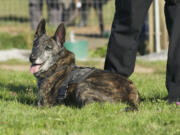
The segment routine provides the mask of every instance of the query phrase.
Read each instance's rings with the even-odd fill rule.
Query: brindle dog
[[[74,105],[80,107],[88,103],[97,102],[125,102],[129,104],[133,109],[137,109],[138,101],[138,93],[133,83],[129,80],[121,75],[98,69],[93,69],[84,79],[79,82],[69,83],[65,90],[65,94],[64,98],[59,101],[58,98],[60,89],[61,89],[64,82],[71,72],[77,68],[75,65],[75,59],[73,53],[69,52],[63,45],[65,41],[65,28],[63,24],[59,25],[54,35],[55,36],[50,37],[46,35],[45,25],[45,21],[46,20],[42,19],[39,24],[35,33],[33,45],[32,52],[30,56],[30,61],[32,64],[31,71],[37,79],[37,82],[39,90],[39,96],[38,103],[41,105],[54,105],[63,103],[67,105]]]

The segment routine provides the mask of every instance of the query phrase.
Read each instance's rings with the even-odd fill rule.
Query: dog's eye
[[[51,50],[52,48],[52,46],[47,46],[46,45],[45,50]]]

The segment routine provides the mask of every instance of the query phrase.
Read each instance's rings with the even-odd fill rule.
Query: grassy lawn
[[[88,105],[81,109],[67,107],[65,106],[57,106],[49,108],[45,107],[39,108],[35,105],[37,98],[37,91],[35,79],[29,72],[19,72],[4,70],[0,69],[0,134],[5,135],[37,135],[41,134],[46,135],[107,135],[125,135],[129,134],[138,135],[180,135],[180,108],[172,104],[170,105],[162,99],[167,95],[166,89],[164,85],[165,81],[165,62],[145,62],[137,61],[138,65],[145,67],[150,67],[154,69],[153,73],[134,73],[131,78],[137,86],[140,96],[143,100],[140,104],[138,112],[124,112],[126,105],[124,104],[97,103]],[[93,64],[86,62],[81,62],[78,64],[88,66]],[[8,62],[11,66],[18,63]],[[92,63],[98,67],[102,67],[96,63]],[[20,61],[19,64],[23,64]],[[6,63],[0,63],[1,65]]]
[[[118,103],[120,104],[100,103],[90,104],[81,109],[67,107],[65,106],[57,106],[49,108],[45,107],[39,109],[36,105],[37,99],[37,90],[35,78],[27,70],[19,71],[5,70],[0,68],[0,135],[77,135],[141,135],[180,135],[180,108],[173,104],[168,104],[163,98],[167,96],[167,92],[165,86],[165,62],[150,62],[138,61],[137,64],[142,67],[153,69],[153,72],[137,72],[132,75],[130,79],[134,82],[138,89],[142,101],[139,106],[139,111],[135,112],[125,112],[126,104]],[[20,48],[30,49],[31,47],[33,34],[34,32],[30,30],[28,22],[22,23],[11,21],[0,20],[0,49],[7,49],[15,47]],[[7,17],[11,16],[29,18],[28,7],[28,0],[0,0],[0,17]],[[104,18],[106,26],[110,26],[113,19],[114,5],[114,1],[112,0],[104,8]],[[25,62],[11,60],[7,62],[0,62],[0,67],[4,65],[11,67],[23,66],[28,67],[29,63],[23,63]],[[90,66],[94,66],[98,68],[103,68],[103,63],[101,62],[87,61],[89,62],[78,62],[79,65]],[[93,9],[91,12],[89,18],[89,25],[91,26],[98,25],[97,17]],[[55,29],[56,28],[48,28],[49,34],[53,34]],[[43,12],[43,16],[47,18],[46,6]],[[103,54],[104,48],[95,53]]]

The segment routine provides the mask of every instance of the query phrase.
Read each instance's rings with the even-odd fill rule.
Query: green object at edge
[[[64,45],[66,49],[70,51],[75,54],[75,58],[78,59],[87,59],[88,57],[88,42],[86,41],[78,41],[72,42],[68,41],[64,43],[66,44]]]

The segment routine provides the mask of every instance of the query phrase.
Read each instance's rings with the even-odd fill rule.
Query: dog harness
[[[57,100],[60,101],[64,100],[66,98],[67,94],[67,92],[69,84],[75,83],[79,83],[86,79],[90,74],[94,72],[95,68],[83,67],[75,67],[74,70],[71,71],[66,78],[60,88],[58,93],[58,97]]]

